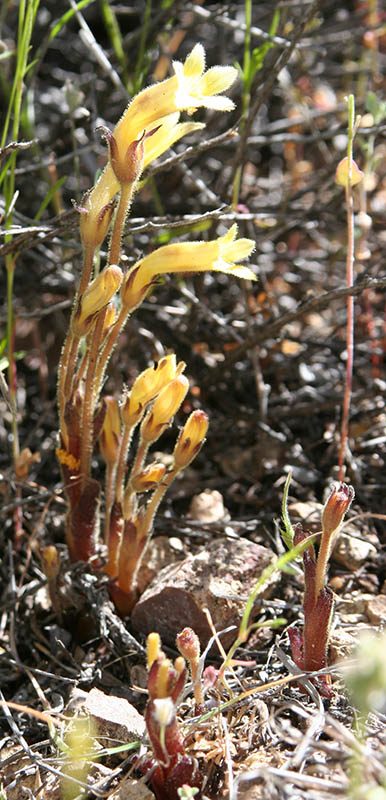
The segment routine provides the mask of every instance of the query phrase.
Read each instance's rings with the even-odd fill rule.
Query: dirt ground
[[[148,179],[136,196],[125,230],[124,253],[129,266],[156,246],[171,241],[216,237],[237,221],[240,235],[255,240],[256,248],[248,262],[258,279],[254,283],[221,274],[165,276],[130,320],[113,355],[105,388],[106,394],[119,393],[123,384],[130,387],[137,374],[172,349],[185,364],[191,388],[181,412],[156,448],[170,454],[178,430],[192,409],[203,408],[211,420],[206,443],[196,460],[170,490],[156,517],[147,580],[156,579],[160,567],[209,550],[218,539],[226,549],[208,558],[206,580],[227,561],[227,575],[218,594],[219,631],[232,581],[238,581],[238,609],[243,609],[258,573],[243,577],[237,546],[261,545],[279,556],[285,551],[278,525],[285,480],[291,470],[290,517],[315,532],[332,481],[338,479],[338,459],[347,356],[346,341],[347,296],[354,296],[355,350],[345,481],[355,488],[355,499],[330,563],[329,584],[337,596],[330,660],[335,692],[331,701],[306,693],[296,684],[286,628],[302,618],[302,565],[277,575],[259,603],[256,619],[262,624],[236,652],[238,661],[224,684],[208,691],[206,712],[233,698],[231,707],[191,726],[194,710],[191,694],[183,700],[179,715],[206,782],[203,797],[236,800],[345,797],[382,800],[386,795],[386,698],[371,712],[361,734],[355,727],[355,711],[337,663],[352,654],[361,631],[382,630],[386,613],[385,441],[386,335],[385,311],[386,109],[370,99],[385,97],[386,18],[380,4],[368,1],[252,3],[251,47],[262,64],[251,82],[245,125],[241,120],[243,84],[241,77],[229,92],[236,109],[226,115],[200,108],[193,117],[207,127],[185,138],[147,170]],[[204,44],[208,65],[244,63],[245,22],[244,3],[90,3],[50,34],[70,5],[49,0],[39,6],[32,36],[31,69],[25,79],[25,106],[20,140],[30,145],[18,151],[12,236],[5,233],[4,202],[0,193],[1,230],[0,255],[15,258],[13,297],[17,416],[20,446],[33,454],[16,476],[12,461],[12,411],[7,393],[6,346],[6,270],[1,270],[0,315],[4,339],[0,359],[5,382],[0,400],[0,785],[0,796],[10,800],[60,797],[63,754],[46,721],[29,713],[33,709],[58,715],[57,737],[62,738],[70,697],[96,689],[129,701],[142,715],[145,705],[145,632],[117,615],[107,592],[107,577],[87,564],[69,564],[64,531],[66,503],[55,453],[57,442],[56,376],[82,258],[77,215],[71,200],[79,201],[105,163],[107,150],[95,128],[103,123],[113,129],[128,101],[128,86],[143,87],[172,73],[171,60],[183,60],[197,42]],[[147,787],[133,770],[128,734],[114,728],[109,745],[127,745],[120,754],[103,752],[86,777],[85,797],[146,797]],[[344,189],[335,182],[336,168],[347,149],[347,96],[352,92],[362,120],[354,142],[354,157],[365,177],[354,190],[355,228],[355,286],[346,289],[347,215]],[[53,609],[41,560],[42,547],[55,543],[61,558],[61,598],[66,597],[67,610]],[[0,37],[5,50],[16,48],[18,8],[5,3]],[[14,56],[3,60],[0,101],[5,116],[14,67]],[[120,59],[108,29],[106,8],[116,14],[124,52]],[[235,176],[241,165],[241,183],[236,205],[231,203]],[[93,464],[94,477],[103,480],[103,461],[97,452]],[[223,657],[213,647],[205,663],[220,667]],[[173,634],[166,631],[165,652],[174,659]],[[275,10],[279,13],[274,37],[269,35]],[[22,525],[22,534],[14,544],[14,525]],[[141,753],[150,745],[144,735]],[[80,786],[69,797],[82,796]]]

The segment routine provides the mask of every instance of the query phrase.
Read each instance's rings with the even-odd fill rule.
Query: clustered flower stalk
[[[121,263],[122,239],[126,219],[143,170],[156,158],[183,136],[204,127],[201,123],[179,121],[181,111],[192,113],[201,106],[227,112],[234,107],[231,100],[218,95],[233,83],[237,74],[233,67],[214,67],[205,72],[205,52],[198,43],[184,62],[174,62],[174,76],[139,93],[133,100],[112,132],[103,127],[102,132],[108,144],[108,163],[96,185],[84,198],[80,209],[80,231],[83,250],[83,266],[59,369],[58,392],[60,442],[57,452],[69,506],[66,533],[71,559],[87,561],[94,556],[100,521],[101,486],[91,473],[91,459],[98,440],[106,465],[104,535],[107,551],[107,571],[112,581],[114,598],[121,613],[129,613],[136,597],[136,577],[151,531],[155,513],[166,491],[179,472],[190,464],[203,444],[208,424],[207,416],[199,410],[193,412],[176,442],[172,467],[166,469],[162,463],[147,463],[148,451],[170,424],[188,391],[188,380],[183,374],[185,364],[177,362],[174,354],[165,357],[138,376],[130,391],[119,398],[101,396],[110,357],[129,316],[142,302],[160,274],[171,272],[220,271],[253,280],[253,272],[237,263],[248,257],[255,246],[250,239],[237,239],[237,225],[213,241],[175,243],[155,250],[124,272]],[[108,261],[99,273],[95,267],[97,252],[110,231]],[[128,467],[128,457],[135,428],[139,430],[137,450]]]
[[[177,719],[177,705],[184,689],[187,677],[187,669],[185,661],[182,656],[175,659],[174,664],[166,657],[160,646],[160,636],[156,633],[150,633],[147,640],[148,679],[147,684],[149,697],[145,713],[146,724],[153,751],[154,757],[141,762],[139,766],[143,774],[148,775],[157,800],[178,800],[179,796],[178,789],[185,785],[197,788],[200,792],[202,784],[202,777],[199,770],[197,760],[187,753],[184,738]]]
[[[298,667],[304,671],[315,672],[325,669],[328,665],[328,642],[334,608],[334,596],[332,591],[326,584],[328,560],[345,514],[348,510],[354,497],[354,488],[343,483],[334,485],[322,511],[322,528],[317,556],[309,530],[305,532],[300,524],[293,529],[293,544],[297,545],[310,537],[310,543],[303,552],[303,562],[305,586],[303,603],[304,623],[302,632],[296,626],[288,630],[293,658]],[[322,695],[328,698],[332,697],[331,678],[330,674],[323,674],[312,679]],[[287,515],[286,526],[288,533],[288,517]]]

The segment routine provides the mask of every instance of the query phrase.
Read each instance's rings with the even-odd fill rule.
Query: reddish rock
[[[136,630],[146,634],[155,631],[159,633],[164,643],[175,647],[176,635],[186,626],[193,628],[200,640],[201,646],[205,647],[212,635],[204,609],[208,608],[217,632],[235,624],[235,629],[220,638],[225,649],[235,640],[247,598],[264,569],[275,559],[274,553],[269,549],[242,538],[216,540],[197,555],[190,556],[180,563],[172,565],[162,570],[134,607],[131,619]],[[280,573],[275,572],[261,590],[258,599],[269,596],[274,584],[280,580]],[[251,618],[256,617],[259,608],[258,601]]]

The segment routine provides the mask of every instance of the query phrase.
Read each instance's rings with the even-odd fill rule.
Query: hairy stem
[[[93,441],[93,418],[95,407],[94,385],[97,360],[100,347],[103,330],[105,315],[105,309],[99,315],[92,334],[90,343],[84,392],[81,426],[80,472],[82,477],[82,489],[85,486],[90,470]]]

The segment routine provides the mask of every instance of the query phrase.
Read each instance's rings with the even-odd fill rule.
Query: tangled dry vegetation
[[[386,793],[386,714],[385,639],[368,640],[356,651],[360,635],[382,629],[386,614],[385,505],[385,277],[384,273],[386,185],[385,14],[375,0],[271,3],[92,2],[74,5],[35,2],[3,5],[1,106],[17,115],[11,89],[23,43],[19,38],[22,10],[34,8],[19,127],[8,126],[1,149],[1,285],[0,508],[0,797],[9,800],[99,797],[115,800],[154,797],[149,782],[150,739],[156,754],[169,706],[161,701],[180,696],[175,739],[199,765],[190,782],[207,798],[330,800],[338,795],[356,800],[384,800]],[[249,264],[257,280],[244,282],[220,273],[165,275],[128,322],[111,359],[103,393],[111,396],[132,385],[138,374],[173,351],[185,363],[190,388],[175,419],[157,445],[156,460],[168,470],[178,430],[191,413],[203,408],[210,420],[206,443],[194,462],[177,476],[155,519],[153,536],[138,582],[139,599],[130,616],[119,616],[111,600],[111,577],[100,570],[103,549],[97,550],[93,563],[70,562],[65,537],[66,498],[55,455],[58,430],[56,388],[58,366],[82,261],[77,205],[106,162],[106,148],[95,129],[102,124],[113,130],[131,94],[172,74],[172,60],[183,61],[199,41],[205,47],[208,65],[239,64],[240,78],[228,92],[236,107],[225,114],[199,107],[193,120],[204,123],[147,168],[124,230],[121,267],[125,271],[161,245],[220,237],[236,223],[241,237],[256,242]],[[303,572],[299,561],[268,572],[259,592],[252,595],[263,570],[285,552],[279,524],[285,480],[291,471],[288,510],[291,522],[317,534],[331,480],[336,479],[346,370],[347,297],[354,297],[355,346],[345,479],[356,492],[331,558],[328,582],[337,602],[328,658],[333,690],[327,699],[293,662],[287,630],[302,621]],[[346,287],[347,215],[344,189],[335,182],[336,167],[346,154],[348,94],[353,94],[360,119],[354,142],[354,159],[365,176],[353,190],[355,222],[355,282]],[[200,638],[204,674],[183,688],[187,674],[176,647],[176,634],[188,625]],[[146,633],[159,632],[168,667],[156,646],[153,673],[146,671]],[[91,463],[94,479],[102,481],[105,467],[99,450]],[[152,789],[165,800],[179,796],[155,781]],[[45,548],[54,545],[58,569],[50,572]],[[253,595],[252,630],[243,615]],[[145,711],[148,690],[154,714]],[[10,158],[15,158],[12,184],[9,178]]]

